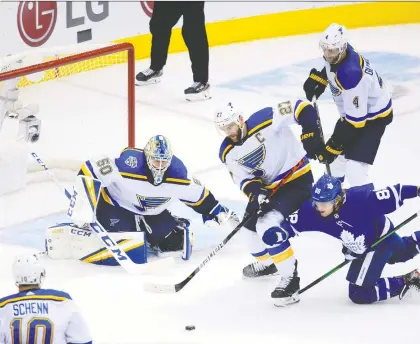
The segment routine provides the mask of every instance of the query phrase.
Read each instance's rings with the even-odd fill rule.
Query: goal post
[[[40,151],[41,156],[53,168],[67,170],[78,170],[81,164],[93,154],[106,154],[111,145],[114,150],[135,146],[135,54],[133,45],[128,42],[102,45],[81,44],[56,48],[34,49],[27,52],[0,58],[0,112],[5,102],[5,85],[13,79],[18,90],[18,99],[24,107],[30,103],[36,103],[40,110],[35,115],[42,122],[39,142],[33,143],[22,143],[21,139],[17,140],[14,134],[16,130],[2,126],[4,120],[19,122],[19,118],[14,119],[0,114],[0,180],[0,195],[5,184],[7,192],[19,190],[23,185],[8,187],[7,176],[15,180],[27,178],[22,174],[40,170],[30,163],[28,151]],[[75,145],[81,146],[79,152],[75,152]],[[18,159],[26,160],[18,166]],[[22,171],[22,165],[26,165],[25,172]]]

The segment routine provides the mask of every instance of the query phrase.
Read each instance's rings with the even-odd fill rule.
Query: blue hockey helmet
[[[169,167],[173,156],[170,144],[167,138],[162,135],[156,135],[149,139],[144,150],[145,155],[148,167],[152,173],[154,180],[155,185],[162,183],[164,174]]]
[[[318,202],[322,203],[329,202],[334,202],[337,198],[342,195],[342,191],[341,182],[339,179],[334,177],[327,174],[324,174],[314,185],[312,189],[311,195],[314,202]]]

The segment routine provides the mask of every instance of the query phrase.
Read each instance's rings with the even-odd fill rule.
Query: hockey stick
[[[153,263],[141,264],[137,264],[132,261],[125,251],[121,249],[118,245],[109,235],[102,225],[97,221],[95,216],[95,222],[90,223],[92,230],[105,245],[108,250],[120,265],[129,273],[136,273],[140,272],[143,273],[152,272],[152,270],[161,267],[168,268],[170,263],[174,264],[174,260],[173,257],[169,257],[154,261]],[[69,191],[64,187],[35,152],[31,152],[32,157],[36,160],[41,167],[47,172],[54,182],[71,202],[74,195],[71,195]]]
[[[245,214],[244,218],[226,238],[217,246],[210,253],[191,274],[188,275],[185,279],[178,283],[174,284],[162,284],[146,283],[143,285],[143,289],[148,291],[162,293],[174,293],[178,292],[184,288],[204,267],[229,241],[242,227],[246,225],[253,215]],[[299,163],[292,168],[281,181],[272,191],[268,198],[270,198],[277,192],[279,188],[285,184],[290,178],[304,163],[304,158]]]
[[[321,122],[316,96],[315,95],[312,99],[312,103],[316,111],[317,117],[317,125],[320,131],[320,135],[322,142],[324,145],[325,147],[325,138],[322,125]],[[331,175],[331,171],[330,164],[328,163],[326,163],[326,168],[328,175],[332,176]]]
[[[331,275],[336,272],[349,263],[353,261],[354,260],[346,260],[341,263],[308,285],[300,290],[299,293],[300,294],[304,293],[306,291],[322,281]],[[381,242],[387,238],[401,228],[410,222],[414,219],[420,216],[420,211],[416,212],[418,213],[415,213],[401,223],[391,231],[378,239],[374,243],[371,247],[372,248],[376,246]],[[360,256],[359,258],[356,259],[360,259]]]

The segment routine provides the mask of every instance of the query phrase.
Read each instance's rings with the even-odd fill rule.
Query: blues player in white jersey
[[[340,118],[337,122],[333,134],[327,142],[323,151],[318,157],[321,163],[331,163],[331,173],[342,180],[346,177],[351,186],[367,184],[369,166],[373,164],[387,125],[391,123],[393,118],[392,100],[382,79],[369,60],[357,52],[348,42],[347,31],[343,25],[331,24],[324,33],[320,41],[320,46],[323,51],[325,63],[325,68],[318,72],[314,67],[304,85],[307,98],[311,101],[315,95],[317,99],[329,84]]]
[[[308,157],[314,157],[322,147],[315,109],[308,101],[297,100],[281,102],[273,107],[266,107],[254,113],[245,121],[241,112],[230,103],[216,112],[215,122],[220,132],[226,137],[221,145],[219,156],[228,169],[234,181],[249,200],[246,211],[252,218],[245,226],[250,245],[250,250],[256,261],[243,268],[243,275],[253,278],[281,273],[281,280],[271,295],[278,306],[299,301],[299,278],[297,274],[297,262],[289,242],[285,242],[279,245],[265,245],[260,238],[266,230],[277,227],[281,221],[297,209],[303,201],[310,197],[313,178]],[[301,144],[290,129],[290,124],[300,124],[302,129]],[[291,176],[268,201],[267,196],[287,175]],[[261,216],[255,214],[259,210],[263,211]]]
[[[104,156],[86,161],[82,166],[79,175],[101,180],[102,187],[99,199],[90,199],[96,206],[96,219],[107,231],[120,236],[119,244],[135,263],[147,263],[147,247],[159,256],[179,256],[186,260],[191,257],[193,242],[189,220],[175,216],[167,208],[175,201],[180,201],[202,215],[203,221],[206,225],[235,224],[239,222],[237,215],[220,204],[207,188],[190,179],[187,169],[180,159],[173,155],[169,140],[160,134],[150,138],[144,149],[128,148],[123,150],[119,157],[113,158]],[[95,250],[91,248],[93,238],[82,228],[78,228],[79,239],[76,244],[81,246],[79,257],[64,257],[68,258],[77,258],[85,262],[103,265],[118,265],[116,261],[109,253],[106,248],[93,246]],[[63,225],[50,228],[48,251],[53,257],[73,244],[61,248],[63,229]],[[133,236],[126,233],[134,231],[133,235],[141,234],[142,241],[133,241]],[[74,213],[72,218],[79,227],[83,227],[83,221],[78,221],[78,217]],[[76,234],[75,229],[70,227],[70,232]],[[64,258],[62,254],[55,258]],[[82,249],[87,246],[87,250]]]
[[[399,184],[375,191],[372,183],[343,190],[339,179],[325,174],[314,185],[312,191],[312,198],[304,202],[296,213],[291,215],[287,220],[282,222],[280,230],[278,228],[266,232],[263,240],[268,244],[278,244],[294,236],[296,232],[320,232],[330,235],[342,242],[345,258],[352,261],[346,278],[349,283],[349,297],[355,304],[369,304],[398,296],[402,298],[409,289],[420,291],[420,274],[417,269],[400,276],[386,277],[381,277],[385,265],[406,262],[420,253],[420,231],[415,231],[409,236],[401,237],[395,232],[374,247],[371,246],[382,236],[393,230],[394,226],[386,214],[390,214],[403,205],[405,200],[416,198],[420,196],[420,190],[418,186]]]
[[[52,289],[40,289],[45,277],[45,269],[38,256],[29,254],[16,257],[13,266],[13,274],[19,292],[0,299],[0,317],[7,325],[9,333],[4,333],[5,329],[3,324],[3,339],[6,344],[28,343],[57,344],[75,343],[82,344],[89,344],[93,342],[87,325],[74,302],[68,293]]]

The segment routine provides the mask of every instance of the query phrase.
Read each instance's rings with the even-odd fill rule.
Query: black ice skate
[[[404,278],[405,285],[403,289],[400,294],[399,298],[402,299],[408,291],[413,289],[419,292],[420,292],[420,273],[417,269],[403,276]]]
[[[257,261],[255,262],[250,264],[246,266],[243,270],[243,276],[249,278],[254,278],[265,277],[274,276],[278,274],[278,270],[273,262],[272,264],[267,266]]]
[[[141,72],[136,75],[136,85],[138,86],[142,86],[155,83],[159,83],[161,81],[161,77],[163,74],[163,70],[155,71],[150,68],[146,70]]]
[[[299,292],[300,288],[300,278],[298,277],[297,266],[297,260],[295,263],[295,269],[292,275],[290,276],[281,277],[281,279],[275,290],[271,293],[271,297],[276,307],[283,307],[287,305],[299,302],[300,300]]]
[[[211,98],[210,93],[210,83],[194,82],[193,85],[183,91],[186,96],[187,101],[191,101],[206,100]]]

